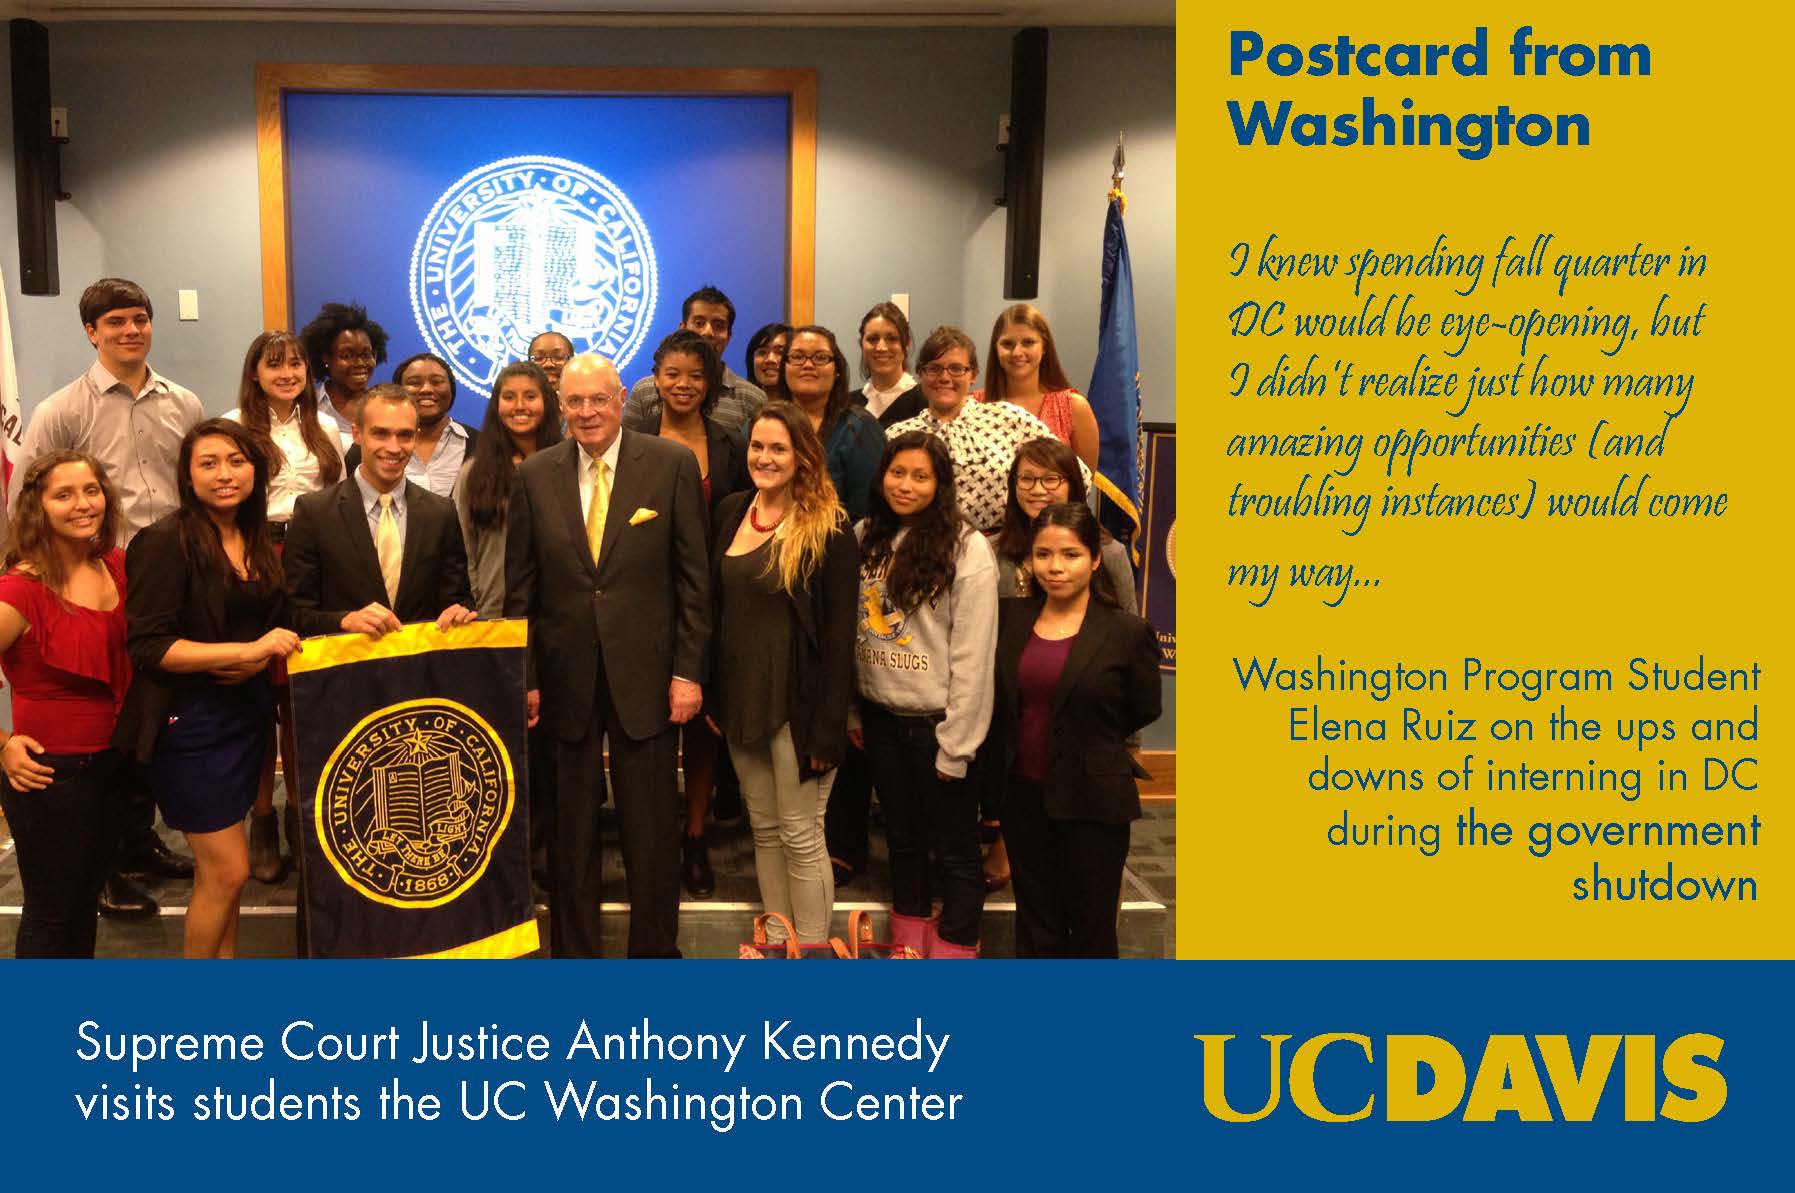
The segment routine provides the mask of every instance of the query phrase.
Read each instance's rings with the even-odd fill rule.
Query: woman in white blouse
[[[254,339],[245,356],[238,397],[238,408],[224,416],[239,421],[272,444],[267,516],[269,530],[278,547],[283,542],[297,497],[338,482],[344,475],[343,454],[347,447],[334,424],[320,413],[316,388],[311,385],[304,347],[298,337],[285,331],[266,331]],[[250,824],[250,871],[259,882],[277,882],[283,869],[273,805],[274,750],[268,750]],[[291,703],[282,667],[275,674],[279,751],[285,775],[294,775],[295,752],[291,722]],[[297,808],[290,791],[287,805],[289,849],[297,853]]]

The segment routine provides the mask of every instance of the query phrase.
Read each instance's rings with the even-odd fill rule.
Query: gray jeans
[[[731,740],[729,747],[752,828],[758,881],[765,910],[782,914],[792,921],[802,942],[815,943],[828,939],[833,905],[834,882],[825,839],[824,817],[835,769],[801,782],[789,723],[767,740],[747,748]]]

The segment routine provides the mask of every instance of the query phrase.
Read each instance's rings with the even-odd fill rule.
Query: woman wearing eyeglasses
[[[989,534],[1001,528],[1008,499],[1010,467],[1021,443],[1053,434],[1039,419],[1010,403],[969,401],[972,385],[978,374],[976,347],[968,335],[956,326],[941,326],[932,331],[919,350],[917,371],[928,408],[915,417],[892,425],[886,432],[890,439],[911,431],[925,431],[942,438],[952,462],[960,509],[971,527]]]
[[[1010,494],[1004,524],[992,543],[998,561],[1000,595],[1005,598],[1028,596],[1037,591],[1030,556],[1036,517],[1049,505],[1064,503],[1085,504],[1088,491],[1072,449],[1056,438],[1030,439],[1019,448],[1010,472]],[[1110,581],[1122,609],[1135,609],[1134,577],[1126,546],[1104,532],[1099,562]]]
[[[851,522],[866,516],[886,437],[876,420],[855,402],[848,383],[848,363],[832,332],[822,326],[808,325],[793,329],[781,367],[781,382],[786,396],[804,410],[823,445],[832,482]]]
[[[574,354],[572,342],[562,333],[554,331],[544,331],[531,340],[528,350],[528,360],[542,370],[548,383],[550,397],[558,387],[562,370]]]

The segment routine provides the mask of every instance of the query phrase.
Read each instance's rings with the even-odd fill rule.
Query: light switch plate
[[[179,317],[181,321],[197,321],[199,317],[198,300],[197,290],[183,289],[178,291],[179,309]]]

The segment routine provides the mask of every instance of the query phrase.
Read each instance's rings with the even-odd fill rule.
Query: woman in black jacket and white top
[[[751,824],[763,905],[791,920],[801,941],[827,940],[833,904],[833,879],[824,838],[824,814],[835,772],[845,748],[852,679],[859,555],[809,416],[790,402],[769,401],[749,425],[747,456],[752,488],[725,498],[717,510],[713,551],[715,681],[707,703],[710,719],[728,741]]]
[[[1156,634],[1148,622],[1120,608],[1100,559],[1101,533],[1097,519],[1083,503],[1050,505],[1036,518],[1030,558],[1038,593],[1002,602],[997,650],[995,731],[1002,734],[1011,777],[1002,815],[1017,904],[1017,949],[1020,956],[1116,957],[1116,919],[1132,821],[1142,815],[1133,765],[1125,744],[1129,735],[1160,716],[1161,695]]]

